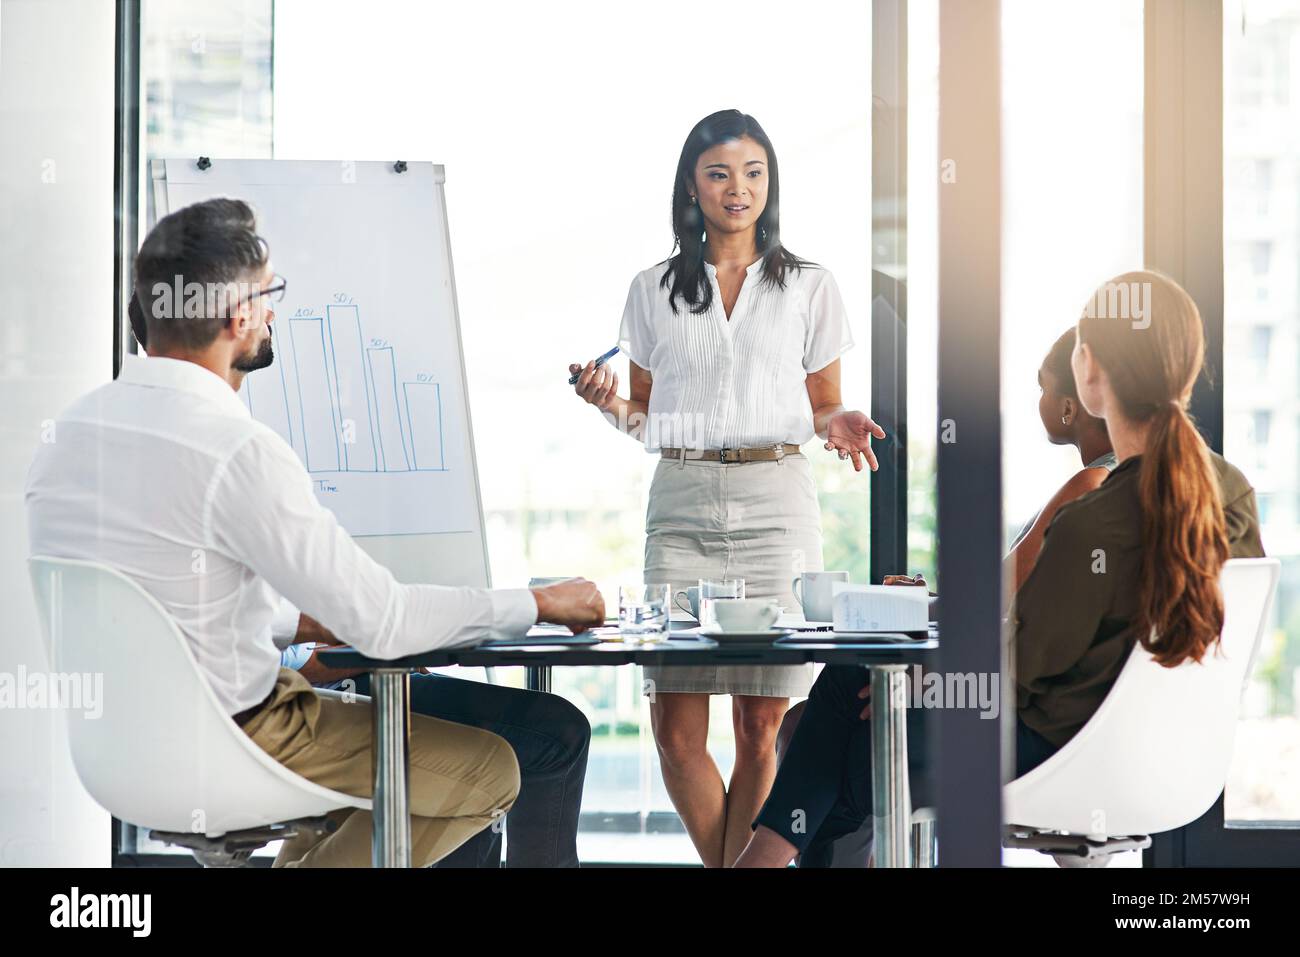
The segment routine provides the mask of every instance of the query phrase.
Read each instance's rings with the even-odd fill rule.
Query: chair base
[[[1147,835],[1109,836],[1100,839],[1082,835],[1045,831],[1029,828],[1009,826],[1004,837],[1003,846],[1008,847],[1029,849],[1050,855],[1060,867],[1107,867],[1117,854],[1149,847],[1152,839]]]
[[[210,837],[201,833],[149,831],[149,837],[163,843],[189,849],[202,867],[244,867],[252,853],[271,842],[293,838],[308,833],[319,835],[330,833],[337,828],[337,823],[323,816],[295,820],[238,831],[232,831],[216,837]]]

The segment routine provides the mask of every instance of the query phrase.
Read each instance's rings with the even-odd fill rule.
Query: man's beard
[[[243,356],[231,364],[234,369],[245,373],[264,368],[272,364],[274,357],[271,337],[268,335],[260,344],[256,352],[250,355]]]

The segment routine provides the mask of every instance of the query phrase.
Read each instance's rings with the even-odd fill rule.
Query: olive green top
[[[1025,724],[1057,746],[1065,744],[1096,711],[1117,678],[1137,639],[1130,623],[1136,615],[1139,592],[1142,518],[1138,483],[1141,455],[1121,462],[1098,488],[1061,507],[1050,523],[1036,565],[1016,596],[1014,651],[1019,715]],[[1210,453],[1224,508],[1231,558],[1263,557],[1254,491],[1242,473],[1217,454]]]

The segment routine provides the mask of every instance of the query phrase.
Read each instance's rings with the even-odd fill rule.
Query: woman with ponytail
[[[1081,403],[1089,413],[1104,420],[1120,465],[1097,491],[1062,509],[1049,529],[1039,561],[1017,596],[1015,652],[1019,710],[1023,721],[1056,748],[1066,743],[1099,707],[1136,642],[1163,664],[1170,667],[1211,654],[1223,624],[1223,601],[1217,580],[1227,558],[1262,556],[1254,491],[1240,471],[1207,448],[1186,410],[1204,355],[1202,322],[1192,298],[1170,278],[1148,270],[1120,275],[1096,291],[1079,322],[1072,366]]]
[[[1213,654],[1225,616],[1218,578],[1227,558],[1262,556],[1254,491],[1240,471],[1207,448],[1187,413],[1187,404],[1203,363],[1203,331],[1196,304],[1176,282],[1156,272],[1135,272],[1118,276],[1096,291],[1077,326],[1071,364],[1079,402],[1087,413],[1103,421],[1119,463],[1098,488],[1060,506],[1046,530],[1040,552],[1012,607],[1017,692],[1016,775],[1026,774],[1070,740],[1098,710],[1137,642],[1169,668]],[[739,866],[785,866],[798,854],[803,864],[828,860],[830,842],[859,828],[871,813],[870,765],[860,757],[868,752],[869,718],[864,675],[828,666],[819,678]],[[924,734],[910,737],[909,765],[917,794],[930,787]],[[803,810],[801,831],[790,828],[792,808]]]

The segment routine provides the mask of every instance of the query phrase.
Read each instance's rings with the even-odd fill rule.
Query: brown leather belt
[[[738,464],[768,461],[779,461],[788,455],[798,454],[801,450],[799,445],[787,443],[778,445],[755,448],[698,450],[679,448],[661,448],[661,457],[666,459],[716,462]]]

